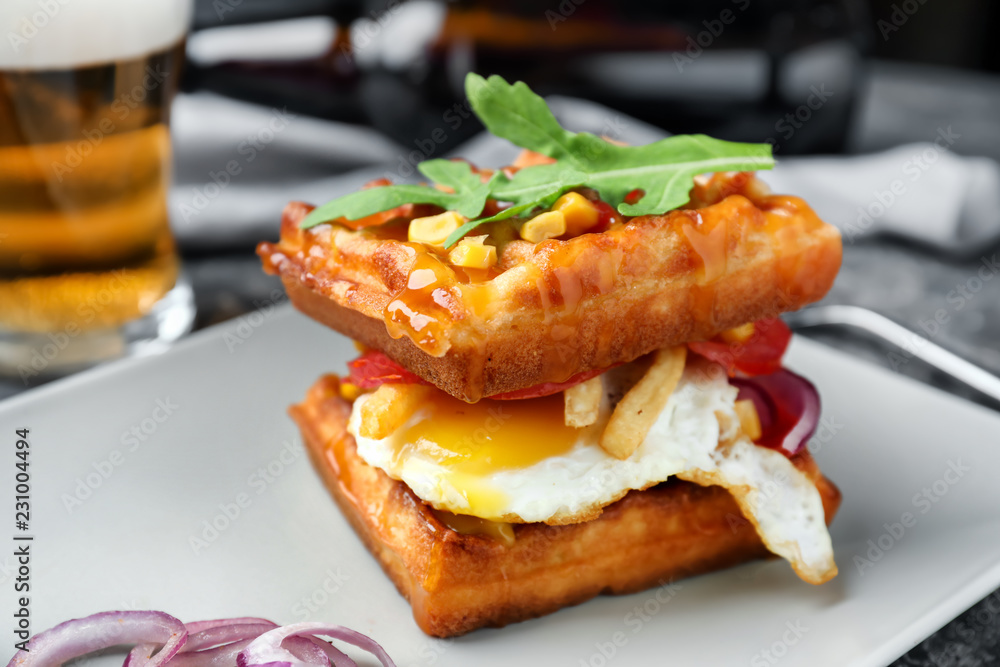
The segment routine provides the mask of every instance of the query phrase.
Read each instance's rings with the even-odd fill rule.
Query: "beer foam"
[[[135,58],[161,51],[179,41],[187,31],[192,17],[192,0],[0,0],[0,69],[66,69]]]

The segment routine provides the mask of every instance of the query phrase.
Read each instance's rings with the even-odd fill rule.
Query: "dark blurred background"
[[[930,0],[920,3],[921,9],[913,15],[905,30],[890,31],[891,39],[873,39],[872,55],[877,58],[1000,72],[1000,51],[996,43],[997,28],[1000,21],[1000,4],[989,0],[957,0],[946,2]],[[900,6],[904,4],[890,0],[869,0],[865,3],[873,19],[890,19],[895,5]]]
[[[779,154],[834,153],[852,149],[852,120],[871,59],[989,71],[1000,69],[998,50],[991,46],[1000,16],[998,4],[987,0],[825,0],[707,0],[689,3],[651,3],[640,0],[461,1],[444,3],[387,0],[200,0],[195,27],[213,36],[216,46],[205,58],[205,35],[193,37],[186,86],[269,105],[281,104],[306,115],[373,126],[406,147],[421,140],[430,155],[449,150],[479,130],[475,123],[461,123],[431,147],[425,141],[464,97],[460,85],[468,69],[527,81],[537,92],[590,99],[676,133],[703,132],[731,140],[771,141]],[[286,53],[269,58],[265,42],[236,50],[227,58],[223,37],[236,26],[288,18],[320,16],[329,19],[329,42],[304,57]],[[942,72],[927,71],[927,77],[942,77]],[[796,123],[795,113],[810,122]]]
[[[544,95],[558,94],[594,100],[673,132],[704,132],[729,140],[770,141],[783,154],[836,153],[851,148],[851,122],[871,58],[995,72],[1000,66],[998,50],[991,46],[1000,16],[1000,6],[988,0],[828,0],[706,0],[690,3],[651,3],[640,0],[459,1],[446,3],[373,0],[200,0],[195,24],[218,44],[208,59],[195,47],[185,85],[269,105],[281,104],[312,116],[371,125],[405,146],[427,138],[462,98],[461,80],[468,69],[524,80]],[[267,40],[225,56],[224,37],[234,26],[300,17],[327,17],[331,31],[326,49],[318,41],[307,58],[283,53],[269,59]],[[435,154],[452,148],[480,129],[475,123],[463,123],[425,153]],[[801,128],[793,119],[783,124],[779,120],[802,105],[819,106]],[[826,93],[816,99],[815,81],[824,81]]]

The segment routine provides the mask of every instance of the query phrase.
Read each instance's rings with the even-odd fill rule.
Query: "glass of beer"
[[[190,330],[195,310],[190,286],[183,280],[167,214],[170,167],[169,106],[178,85],[193,4],[188,0],[4,0],[0,4],[0,373],[30,382],[33,378],[62,374],[111,358],[158,349]]]

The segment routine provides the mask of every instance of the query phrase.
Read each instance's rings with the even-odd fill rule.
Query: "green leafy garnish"
[[[717,171],[771,169],[774,164],[770,145],[727,142],[702,135],[677,135],[643,146],[617,146],[594,134],[569,132],[561,127],[542,98],[531,91],[522,81],[510,84],[497,75],[485,78],[470,72],[466,78],[466,92],[474,112],[492,134],[557,160],[553,163],[523,168],[510,177],[499,171],[485,184],[466,163],[438,159],[422,162],[418,168],[429,180],[455,190],[451,194],[427,185],[393,185],[355,192],[316,209],[300,225],[305,228],[340,218],[357,219],[409,203],[434,204],[474,219],[481,214],[488,197],[513,204],[494,216],[471,220],[450,235],[445,244],[448,248],[477,227],[488,222],[528,214],[535,209],[550,207],[561,194],[575,187],[588,187],[597,191],[602,199],[626,216],[661,214],[687,203],[694,176]],[[645,192],[636,203],[625,203],[625,196],[636,189]]]
[[[424,176],[441,185],[451,188],[454,193],[423,185],[391,185],[361,190],[336,199],[313,210],[300,224],[303,229],[341,218],[354,220],[392,209],[403,204],[433,204],[449,210],[455,210],[467,217],[475,217],[481,213],[497,175],[490,181],[484,184],[468,163],[441,159],[420,162],[418,168]]]

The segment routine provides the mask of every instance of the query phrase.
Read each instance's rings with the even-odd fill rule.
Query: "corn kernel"
[[[569,192],[558,198],[551,209],[562,212],[566,221],[566,231],[571,237],[584,233],[596,225],[599,219],[599,211],[593,203],[581,194],[574,192]]]
[[[758,413],[752,400],[747,399],[739,400],[734,403],[734,410],[739,419],[742,431],[752,442],[760,439],[762,435],[762,428]]]
[[[448,236],[459,227],[466,222],[465,218],[455,211],[447,211],[437,215],[412,219],[409,225],[408,232],[408,240],[412,242],[418,242],[442,248]]]
[[[450,251],[448,256],[449,262],[455,265],[467,268],[487,269],[496,265],[498,260],[495,246],[483,244],[488,237],[486,234],[481,236],[469,237],[464,238]]]
[[[549,211],[540,214],[523,224],[520,229],[520,238],[536,244],[546,239],[562,236],[566,231],[566,221],[562,211]]]
[[[486,233],[493,243],[498,249],[503,247],[508,243],[519,238],[516,226],[509,220],[501,220],[492,223],[488,223],[478,229]]]
[[[354,384],[345,382],[340,384],[340,394],[343,399],[349,401],[355,401],[363,392],[361,388]]]
[[[720,337],[726,342],[734,344],[741,344],[746,342],[754,336],[755,330],[754,323],[750,322],[741,326],[721,332]]]

